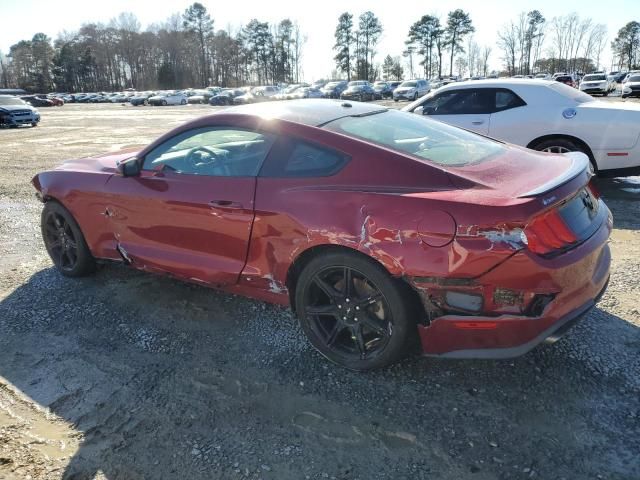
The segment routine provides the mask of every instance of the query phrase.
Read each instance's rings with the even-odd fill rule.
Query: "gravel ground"
[[[39,206],[29,181],[35,172],[59,164],[62,160],[149,141],[177,124],[212,110],[205,106],[148,108],[113,105],[68,105],[43,111],[41,127],[0,131],[0,474],[0,479],[315,479],[640,479],[640,283],[640,177],[600,181],[600,188],[616,219],[612,237],[613,265],[611,285],[598,307],[561,341],[512,361],[452,361],[412,358],[386,370],[365,374],[351,373],[327,363],[309,347],[288,310],[113,266],[103,268],[93,277],[80,280],[65,279],[53,269],[39,238]]]

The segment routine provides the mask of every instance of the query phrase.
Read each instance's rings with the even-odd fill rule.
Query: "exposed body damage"
[[[286,118],[219,113],[180,127],[142,150],[74,161],[34,177],[34,184],[44,200],[56,200],[66,207],[78,222],[94,258],[127,262],[134,268],[163,274],[284,305],[290,304],[298,268],[323,249],[338,248],[358,252],[378,262],[392,276],[407,282],[420,299],[424,310],[415,318],[424,352],[430,355],[467,356],[510,356],[534,347],[555,325],[572,320],[591,306],[608,279],[609,255],[606,242],[611,226],[607,208],[599,199],[598,228],[578,246],[558,257],[546,258],[529,251],[524,233],[529,222],[543,211],[557,208],[588,183],[588,171],[553,189],[552,194],[559,201],[546,206],[539,196],[518,196],[532,188],[531,182],[515,175],[534,160],[545,165],[530,176],[536,184],[547,184],[570,161],[560,156],[540,155],[509,147],[487,165],[445,169],[381,147]],[[213,125],[231,125],[296,138],[338,150],[350,158],[338,174],[318,177],[189,177],[168,172],[143,171],[136,177],[125,177],[117,172],[116,163],[133,156],[141,160],[156,146],[182,132]],[[233,208],[211,204],[216,198],[228,199]]]

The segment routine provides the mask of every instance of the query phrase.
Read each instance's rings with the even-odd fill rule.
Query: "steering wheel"
[[[208,147],[204,146],[198,146],[191,149],[187,154],[185,158],[185,162],[192,166],[196,168],[204,165],[214,163],[218,161],[218,153],[214,150]],[[196,154],[199,152],[204,152],[211,158],[205,162],[201,156]]]
[[[191,166],[195,170],[201,169],[203,167],[215,168],[217,170],[216,175],[229,175],[229,168],[224,159],[224,155],[208,147],[202,146],[192,148],[185,158],[185,162]],[[201,157],[197,152],[204,152],[210,157],[207,161]]]

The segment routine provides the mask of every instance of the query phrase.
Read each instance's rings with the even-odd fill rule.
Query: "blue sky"
[[[216,29],[236,29],[253,18],[265,21],[278,21],[286,17],[298,22],[307,39],[303,55],[303,70],[308,81],[328,75],[333,67],[333,34],[338,17],[346,8],[356,15],[371,9],[381,20],[384,30],[378,49],[378,61],[386,54],[401,55],[409,26],[424,14],[435,14],[444,19],[448,11],[459,8],[469,12],[476,28],[474,39],[481,46],[490,45],[493,49],[490,65],[495,69],[501,66],[500,54],[495,44],[500,26],[517,17],[520,12],[538,8],[547,19],[573,12],[607,26],[609,41],[614,38],[618,30],[631,20],[640,21],[640,0],[619,0],[609,3],[612,7],[605,10],[601,1],[588,0],[578,1],[539,0],[535,2],[520,0],[499,1],[455,0],[445,2],[370,0],[323,0],[317,1],[293,0],[245,0],[238,2],[202,1],[214,19]],[[76,30],[85,22],[107,22],[121,12],[128,11],[137,15],[144,29],[150,23],[161,22],[173,13],[182,12],[194,0],[174,0],[165,3],[154,0],[111,0],[107,1],[87,0],[0,0],[0,51],[6,54],[12,44],[41,31],[54,38],[63,30]],[[604,54],[604,59],[608,64],[610,57],[608,45]]]

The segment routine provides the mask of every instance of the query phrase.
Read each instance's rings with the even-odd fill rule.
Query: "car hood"
[[[0,110],[2,110],[8,112],[23,110],[36,110],[30,105],[0,105]]]
[[[121,150],[78,159],[67,160],[63,164],[56,168],[56,170],[83,172],[89,172],[116,173],[118,162],[125,160],[134,156],[142,150],[143,146],[132,146]]]
[[[585,172],[589,165],[589,159],[585,154],[578,152],[573,152],[566,154],[559,154],[543,153],[512,145],[506,145],[505,151],[494,158],[462,167],[452,167],[446,168],[452,178],[452,182],[460,188],[467,188],[475,186],[486,189],[488,195],[509,198],[536,196],[552,190]]]

